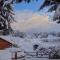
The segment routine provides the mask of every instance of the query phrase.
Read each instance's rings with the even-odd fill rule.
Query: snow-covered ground
[[[0,50],[0,60],[11,60],[13,50],[14,51],[20,51],[25,52],[23,51],[28,52],[34,52],[33,47],[34,44],[37,44],[41,47],[46,47],[47,48],[51,46],[60,47],[60,42],[43,42],[43,38],[42,40],[40,39],[31,39],[25,38],[23,39],[18,37],[6,36],[0,36],[2,38],[10,42],[18,45],[20,47],[18,48],[12,48],[14,47],[10,48],[9,48],[5,50]],[[26,60],[50,60],[47,58],[39,58],[29,57],[31,58],[26,58]],[[51,38],[49,38],[50,39],[51,41]],[[53,40],[54,39],[52,39],[52,40]],[[20,58],[20,60],[21,60],[21,59]]]
[[[58,59],[54,59],[42,58],[28,58],[25,60],[60,60]]]

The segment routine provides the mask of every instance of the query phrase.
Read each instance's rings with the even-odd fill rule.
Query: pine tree
[[[60,0],[44,0],[44,3],[41,5],[40,10],[47,6],[51,6],[50,10],[49,8],[48,11],[49,12],[55,11],[55,13],[53,17],[53,21],[56,21],[57,19],[57,23],[60,23]]]
[[[14,21],[14,19],[13,15],[14,15],[13,11],[12,4],[16,3],[20,3],[24,1],[28,3],[32,2],[30,1],[35,1],[33,0],[0,0],[0,30],[3,30],[3,34],[8,34],[13,31],[10,24],[12,24],[10,23]]]
[[[12,0],[0,0],[0,30],[3,30],[3,32],[5,35],[8,30],[8,33],[6,34],[10,33],[11,29],[12,31],[10,24],[14,19],[13,16],[13,10],[11,4]]]

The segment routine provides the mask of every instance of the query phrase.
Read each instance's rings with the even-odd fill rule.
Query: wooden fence
[[[48,54],[42,53],[38,53],[38,56],[36,52],[25,52],[26,56],[29,57],[41,58],[49,58],[49,54],[47,53]]]
[[[38,56],[36,52],[23,52],[27,55],[23,56],[20,56],[16,55],[20,52],[15,52],[14,58],[12,58],[12,60],[16,60],[21,59],[25,60],[25,58],[32,58],[30,57],[39,58],[49,58],[49,54],[47,53],[48,54],[42,53],[38,53]]]

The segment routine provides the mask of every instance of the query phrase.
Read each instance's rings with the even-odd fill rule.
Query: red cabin
[[[2,38],[0,38],[0,50],[2,50],[8,48],[12,46],[12,43],[11,43],[6,40]]]

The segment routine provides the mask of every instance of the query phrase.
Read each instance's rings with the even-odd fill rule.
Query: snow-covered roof
[[[19,43],[18,42],[17,40],[21,40],[19,39],[21,38],[15,37],[9,35],[7,36],[0,36],[0,38],[4,39],[9,42],[15,44]]]
[[[6,36],[0,36],[0,38],[4,39],[9,42],[13,44],[19,45],[17,46],[20,47],[22,46],[20,45],[24,46],[28,46],[26,45],[30,43],[26,43],[28,42],[26,40],[19,37],[14,37],[10,35]]]

